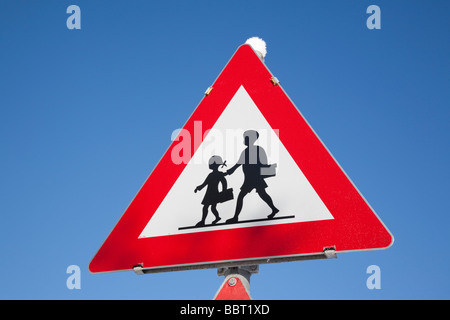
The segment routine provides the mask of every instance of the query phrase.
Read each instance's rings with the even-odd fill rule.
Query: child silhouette
[[[221,156],[212,156],[209,160],[209,167],[212,171],[207,177],[203,183],[195,188],[194,192],[200,191],[207,185],[207,189],[205,195],[202,201],[203,206],[202,217],[201,221],[196,224],[196,227],[200,227],[205,225],[205,221],[208,214],[208,208],[211,207],[211,210],[215,217],[215,219],[211,224],[215,224],[221,219],[216,208],[216,204],[220,202],[219,195],[219,188],[218,190],[219,181],[222,185],[222,191],[225,191],[227,188],[227,182],[225,178],[226,173],[218,171],[219,166],[226,166],[225,162],[223,162]]]
[[[244,143],[247,147],[241,154],[237,163],[227,171],[227,174],[231,175],[238,167],[242,165],[244,176],[244,181],[237,199],[236,207],[234,216],[226,221],[226,223],[234,223],[238,222],[238,218],[243,206],[243,200],[254,188],[262,200],[272,209],[272,213],[268,215],[268,219],[273,219],[275,215],[279,212],[279,209],[274,206],[272,198],[267,193],[265,189],[269,186],[265,181],[264,170],[272,166],[267,164],[267,156],[263,148],[255,144],[260,134],[254,130],[248,130],[244,132]]]

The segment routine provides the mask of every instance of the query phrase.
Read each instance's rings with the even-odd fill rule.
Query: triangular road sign
[[[186,123],[88,266],[91,272],[129,270],[136,266],[150,272],[213,267],[235,263],[262,263],[323,255],[324,248],[332,247],[338,252],[387,248],[393,244],[393,237],[334,159],[250,45],[241,45]]]

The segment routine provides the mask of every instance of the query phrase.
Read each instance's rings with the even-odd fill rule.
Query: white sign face
[[[143,238],[237,228],[333,219],[331,214],[278,138],[283,132],[271,128],[243,86],[241,86],[186,166],[184,170],[141,233],[139,238]],[[236,164],[247,147],[244,143],[243,133],[248,130],[255,130],[259,135],[254,144],[266,155],[268,164],[276,164],[276,175],[263,179],[264,186],[258,193],[254,188],[247,193],[250,188],[244,184],[245,178],[243,164],[230,174],[222,174],[220,180],[225,179],[227,188],[233,188],[233,199],[215,205],[216,213],[212,212],[212,204],[205,203],[205,196],[213,173],[208,162],[212,156],[220,156],[227,165],[214,169],[219,172],[226,172]],[[242,196],[242,206],[237,219],[233,220],[240,193]],[[272,200],[272,206],[268,203],[266,195]],[[205,220],[203,213],[206,205],[207,213]],[[278,211],[272,215],[274,206]],[[216,182],[220,191],[221,183]],[[204,184],[203,188],[196,188]]]

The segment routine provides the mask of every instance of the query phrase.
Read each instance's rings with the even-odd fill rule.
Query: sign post
[[[219,268],[217,272],[218,276],[225,276],[225,279],[215,296],[213,300],[251,300],[250,291],[250,279],[251,275],[259,272],[259,265],[251,265],[247,266],[243,266],[231,267]]]

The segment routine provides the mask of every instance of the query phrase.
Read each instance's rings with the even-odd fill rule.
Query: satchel
[[[229,188],[219,193],[217,199],[219,203],[221,203],[234,199],[233,193],[233,189],[231,188]]]
[[[277,164],[271,164],[270,166],[266,167],[261,167],[260,170],[260,174],[262,178],[266,178],[275,176],[276,174],[276,172]]]

